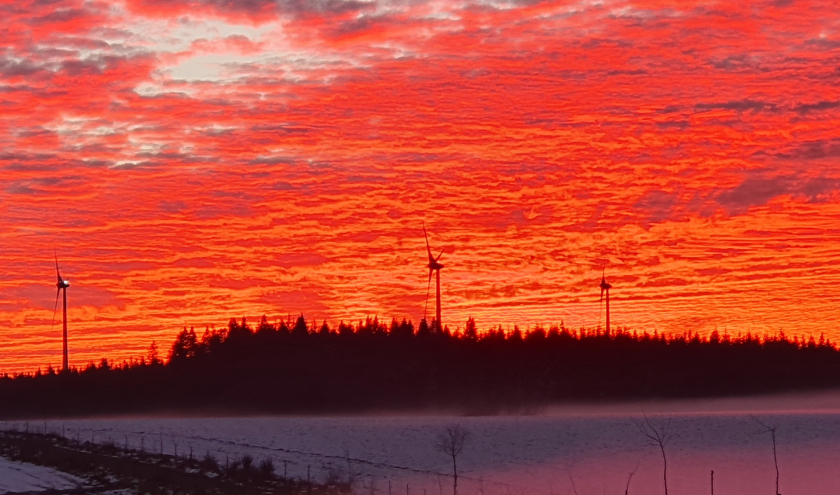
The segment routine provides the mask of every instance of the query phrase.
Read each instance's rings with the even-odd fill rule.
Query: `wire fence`
[[[226,466],[246,455],[268,459],[278,468],[278,474],[286,478],[328,482],[334,480],[349,482],[356,494],[383,495],[455,495],[453,472],[443,472],[361,458],[357,456],[329,454],[305,450],[263,445],[227,439],[165,431],[161,428],[156,431],[123,429],[106,427],[86,427],[54,421],[2,421],[0,430],[56,435],[78,442],[112,446],[149,453],[194,458],[212,457],[220,466]],[[504,482],[458,473],[457,495],[475,494],[480,495],[556,495],[551,489]]]

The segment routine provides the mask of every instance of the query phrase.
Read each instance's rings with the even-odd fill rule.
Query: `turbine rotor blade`
[[[427,318],[427,315],[428,303],[430,291],[430,286],[433,272],[434,271],[430,269],[428,282],[427,287],[427,293],[424,311],[424,320],[428,319]]]
[[[51,327],[51,331],[54,326],[55,321],[55,317],[57,310],[57,306],[61,289],[59,288],[57,291],[57,293],[54,308],[54,312]]]
[[[435,260],[436,263],[441,257],[444,251],[442,249],[440,253]]]
[[[430,247],[428,240],[428,236],[425,228],[425,224],[423,222],[423,227],[425,240],[429,259],[430,263],[434,260]]]
[[[57,281],[60,283],[63,280],[60,274],[57,259],[57,253],[54,252],[55,260],[55,264],[57,277]]]

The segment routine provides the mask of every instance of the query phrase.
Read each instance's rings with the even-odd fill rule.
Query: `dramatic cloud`
[[[454,329],[474,315],[480,326],[560,322],[575,327],[599,324],[598,281],[604,264],[613,284],[613,322],[640,330],[816,333],[840,338],[831,324],[840,298],[828,289],[840,279],[840,85],[840,18],[831,2],[667,2],[648,0],[595,2],[483,1],[129,0],[125,3],[73,0],[31,1],[0,5],[0,237],[0,370],[28,370],[60,362],[60,335],[53,327],[54,249],[69,280],[71,363],[141,355],[154,338],[164,344],[183,326],[223,325],[231,317],[306,315],[335,322],[372,316],[422,319],[427,279],[421,223],[426,222],[434,249],[443,251],[444,319]]]

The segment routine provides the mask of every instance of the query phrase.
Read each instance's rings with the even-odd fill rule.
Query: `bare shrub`
[[[219,466],[214,456],[207,452],[200,462],[199,465],[202,469],[206,471],[217,472],[219,471]]]
[[[269,477],[273,475],[275,468],[272,458],[266,458],[261,460],[258,467],[260,473],[265,477]]]
[[[246,454],[241,457],[240,462],[243,470],[246,474],[251,471],[253,467],[253,462],[254,460],[252,456]]]

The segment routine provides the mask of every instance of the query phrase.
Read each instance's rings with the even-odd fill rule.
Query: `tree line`
[[[537,407],[564,401],[594,401],[651,398],[680,398],[726,396],[833,387],[840,385],[840,351],[830,340],[774,335],[712,333],[703,337],[694,331],[677,334],[566,328],[563,324],[522,330],[497,327],[479,331],[472,317],[456,332],[422,320],[417,327],[409,320],[383,322],[375,318],[334,326],[307,320],[303,315],[271,323],[265,316],[255,325],[233,318],[223,330],[205,329],[201,335],[185,327],[170,345],[165,360],[154,342],[146,356],[114,364],[106,359],[62,374],[54,370],[0,375],[0,418],[39,417],[170,412],[236,414],[241,413],[329,413],[443,408],[478,414]]]

